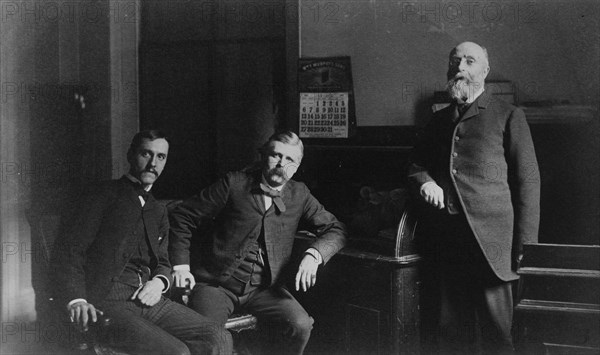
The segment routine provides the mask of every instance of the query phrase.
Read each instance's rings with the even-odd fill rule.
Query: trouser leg
[[[120,351],[134,355],[154,354],[158,355],[167,354],[174,354],[189,355],[190,352],[186,344],[135,312],[129,307],[119,307],[117,306],[105,311],[105,316],[110,317],[111,321],[110,326],[98,329],[98,337],[100,342]]]
[[[167,332],[184,342],[188,347],[191,354],[218,354],[229,355],[232,351],[232,341],[230,333],[220,324],[211,320],[207,317],[201,315],[182,305],[166,299],[163,304],[154,306],[151,317],[155,323]]]
[[[108,343],[133,354],[232,354],[232,343],[230,334],[220,325],[186,307],[171,301],[163,297],[156,305],[149,307],[142,305],[137,301],[131,301],[129,298],[135,289],[130,286],[119,284],[115,284],[111,293],[104,304],[106,316],[110,317],[112,321],[110,326],[104,337]]]
[[[464,217],[451,218],[448,225],[450,233],[443,239],[442,248],[440,252],[441,266],[441,320],[443,344],[442,350],[449,352],[466,354],[482,352],[486,354],[513,352],[511,333],[513,307],[511,285],[497,278],[485,258],[482,251]]]
[[[505,354],[514,352],[514,348],[511,333],[513,310],[512,285],[507,282],[489,286],[484,288],[482,296],[482,306],[479,313],[484,353],[489,354]]]
[[[258,318],[261,331],[267,332],[267,337],[271,343],[267,353],[280,354],[302,354],[309,340],[314,321],[286,288],[274,287],[272,288],[258,290],[251,295],[243,307]]]
[[[217,323],[224,326],[228,318],[234,311],[237,297],[230,291],[222,287],[210,285],[203,283],[197,283],[191,296],[190,303],[190,307],[198,313],[203,315]]]

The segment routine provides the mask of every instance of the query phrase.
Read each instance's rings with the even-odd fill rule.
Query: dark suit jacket
[[[320,252],[325,263],[345,245],[346,235],[345,226],[323,207],[310,193],[307,187],[302,183],[291,180],[285,185],[282,191],[286,211],[281,213],[273,206],[265,212],[264,199],[259,186],[261,179],[261,171],[253,172],[232,172],[197,195],[179,205],[171,214],[170,253],[172,265],[190,264],[190,249],[192,231],[214,220],[214,228],[203,248],[198,263],[191,265],[192,271],[197,280],[211,282],[222,282],[228,279],[243,260],[249,251],[250,242],[257,239],[264,227],[264,237],[272,284],[278,281],[282,270],[290,261],[292,249],[299,222],[319,236],[311,246]]]
[[[161,274],[171,281],[167,244],[169,226],[166,208],[150,195],[143,208],[132,184],[124,177],[118,180],[108,181],[94,187],[81,198],[79,207],[74,216],[66,221],[63,233],[58,238],[53,251],[52,276],[56,298],[65,303],[77,298],[85,298],[89,303],[99,304],[109,292],[114,278],[119,277],[130,257],[144,236],[139,233],[139,222],[143,223],[149,237],[151,248],[154,256],[151,261],[151,277]]]
[[[455,106],[450,106],[435,113],[415,151],[408,176],[419,188],[424,182],[433,181],[449,181],[448,187],[455,190],[467,220],[491,268],[499,278],[506,281],[516,279],[517,275],[511,267],[512,257],[519,252],[524,242],[537,242],[539,221],[540,177],[531,135],[522,110],[497,99],[484,92],[468,109],[455,127],[452,122]]]

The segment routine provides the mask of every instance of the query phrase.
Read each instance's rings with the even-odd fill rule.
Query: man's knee
[[[313,329],[314,319],[307,314],[299,315],[288,321],[288,325],[291,329],[293,334],[296,336],[304,337],[308,337]]]
[[[182,344],[177,344],[175,347],[174,345],[169,348],[168,351],[169,354],[186,355],[191,355],[191,353],[189,349],[185,344],[181,343]]]
[[[210,323],[198,329],[201,339],[211,348],[231,348],[232,344],[232,337],[229,331],[225,329],[222,325],[215,323]]]

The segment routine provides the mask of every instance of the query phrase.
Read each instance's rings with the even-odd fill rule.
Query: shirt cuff
[[[172,267],[173,271],[190,271],[190,266],[185,264],[180,264],[182,265],[175,265]]]
[[[157,275],[152,279],[157,278],[159,278],[163,282],[165,287],[163,289],[162,293],[166,293],[169,290],[170,286],[170,282],[167,277],[166,277],[163,275]]]
[[[68,309],[74,304],[79,302],[83,302],[87,303],[86,299],[80,298],[76,298],[78,299],[74,299],[70,301],[67,305],[67,309]]]
[[[316,260],[318,264],[322,264],[323,260],[322,256],[317,249],[313,248],[310,248],[305,251],[305,254],[308,254],[314,257]]]

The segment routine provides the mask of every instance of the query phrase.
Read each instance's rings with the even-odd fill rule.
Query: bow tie
[[[263,193],[267,196],[271,197],[273,201],[273,204],[277,207],[280,212],[285,212],[286,208],[284,203],[282,199],[282,195],[281,191],[276,190],[269,187],[262,183],[261,182],[260,187]]]

